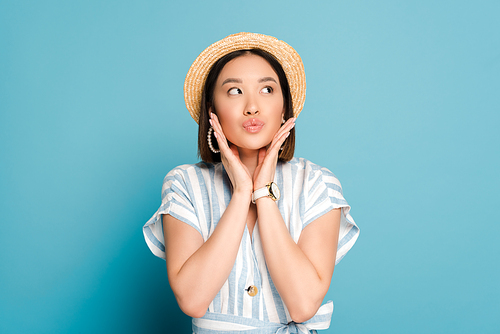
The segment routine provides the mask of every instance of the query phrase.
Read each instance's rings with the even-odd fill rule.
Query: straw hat
[[[234,51],[249,49],[260,49],[269,53],[275,57],[282,66],[289,84],[292,99],[294,116],[297,117],[303,108],[305,97],[306,85],[304,67],[301,59],[297,52],[288,44],[273,37],[261,34],[243,32],[236,34],[230,35],[206,48],[196,59],[191,66],[187,74],[184,85],[184,97],[187,108],[194,120],[198,123],[202,93],[206,79],[210,70],[216,61],[222,57]]]

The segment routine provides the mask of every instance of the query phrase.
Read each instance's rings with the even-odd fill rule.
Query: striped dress
[[[215,298],[209,306],[208,311],[203,318],[193,320],[193,332],[198,333],[222,333],[227,329],[244,333],[287,333],[292,325],[300,333],[309,333],[314,330],[328,328],[334,305],[330,302],[322,306],[314,318],[302,324],[293,324],[286,307],[273,283],[267,268],[260,238],[258,220],[252,235],[245,229],[233,268],[228,278]],[[162,202],[160,208],[144,226],[143,231],[146,242],[154,255],[165,259],[165,252],[162,222],[162,215],[169,214],[197,230],[205,241],[210,237],[231,199],[231,185],[222,163],[212,164],[201,162],[197,164],[179,166],[168,173],[164,180],[162,191]],[[276,202],[292,239],[297,243],[304,228],[319,217],[333,209],[341,207],[341,219],[336,264],[343,258],[358,238],[359,230],[349,213],[350,207],[343,196],[340,182],[329,170],[302,158],[295,158],[288,162],[278,162],[274,181],[281,190],[281,198]],[[247,292],[250,286],[256,287],[257,294],[253,296]],[[236,324],[243,327],[236,329]]]

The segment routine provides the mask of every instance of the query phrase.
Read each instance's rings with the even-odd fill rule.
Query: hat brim
[[[234,51],[250,49],[260,49],[269,53],[275,57],[282,66],[289,84],[293,108],[293,113],[296,118],[299,115],[303,107],[305,100],[306,83],[304,67],[301,59],[298,53],[288,44],[274,37],[261,34],[243,32],[231,35],[211,45],[202,52],[196,59],[191,66],[186,76],[184,87],[184,97],[187,109],[194,120],[198,123],[199,119],[200,109],[202,94],[207,76],[215,62],[222,57]]]

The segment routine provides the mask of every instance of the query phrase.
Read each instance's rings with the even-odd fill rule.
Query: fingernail
[[[218,136],[216,132],[214,132],[214,135],[217,140]]]
[[[290,132],[287,133],[285,138],[289,138],[288,137],[290,134]]]
[[[213,126],[212,121],[212,119],[209,119],[209,122],[211,126]]]
[[[295,127],[295,123],[293,123],[290,129],[290,130],[294,128]]]

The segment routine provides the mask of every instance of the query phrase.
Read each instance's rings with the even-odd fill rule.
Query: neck
[[[253,176],[254,172],[258,164],[258,160],[259,150],[253,150],[241,148],[238,148],[239,157],[241,162],[246,166],[253,179]]]

